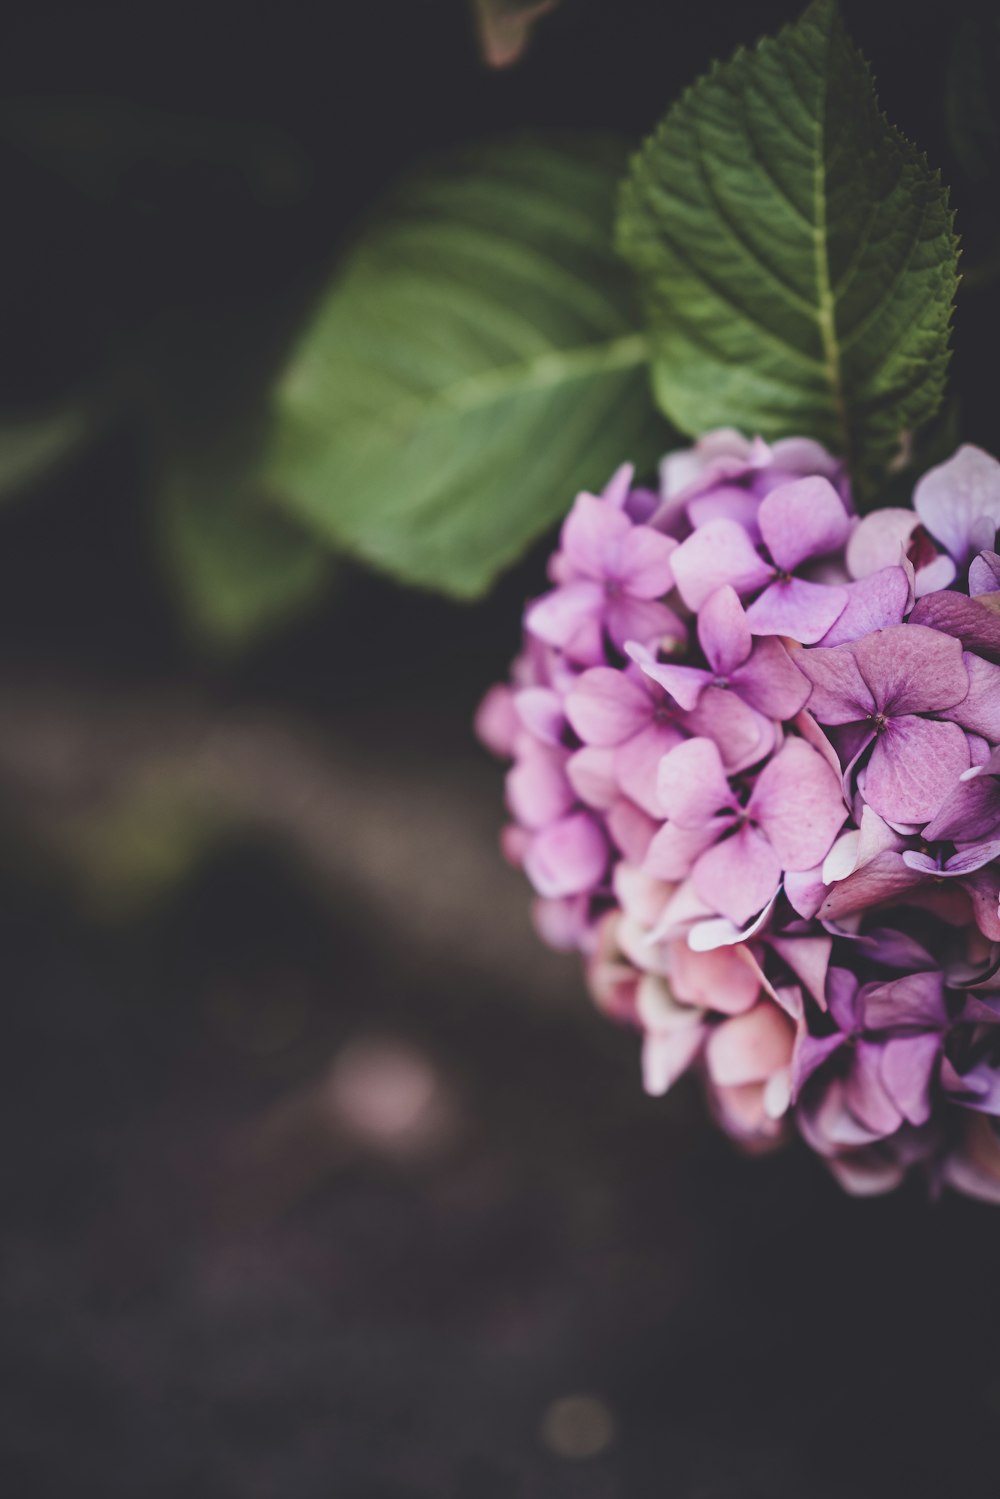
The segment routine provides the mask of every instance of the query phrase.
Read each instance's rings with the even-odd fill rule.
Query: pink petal
[[[507,805],[518,822],[531,829],[541,828],[563,816],[574,802],[573,794],[565,773],[566,752],[528,740],[520,749],[518,760],[506,776],[505,784]]]
[[[759,761],[772,750],[775,742],[774,722],[757,712],[732,691],[713,686],[704,690],[695,709],[684,717],[683,726],[692,734],[712,739],[719,748],[724,766],[729,774],[743,770]]]
[[[925,876],[908,868],[898,852],[886,850],[875,856],[855,872],[833,886],[819,913],[822,919],[838,921],[854,913],[904,894],[923,883]]]
[[[725,584],[710,595],[699,612],[697,628],[699,642],[713,672],[727,678],[748,660],[752,646],[752,636],[745,612],[737,594],[730,585]]]
[[[583,492],[577,498],[562,528],[561,537],[562,551],[578,573],[589,579],[601,581],[608,577],[617,577],[617,566],[621,549],[632,528],[630,520],[614,505]]]
[[[887,822],[922,824],[934,817],[961,774],[969,768],[970,758],[965,735],[957,724],[939,722],[909,715],[891,720],[882,734],[877,737],[869,762],[858,784],[865,801]]]
[[[741,926],[766,905],[778,888],[781,874],[780,862],[770,842],[760,833],[745,824],[733,835],[705,851],[698,859],[691,876],[698,895],[722,915]]]
[[[893,1134],[902,1122],[902,1116],[887,1091],[882,1080],[881,1069],[883,1047],[860,1041],[855,1047],[854,1062],[845,1084],[845,1099],[851,1111],[863,1126],[880,1136]]]
[[[566,721],[562,696],[551,688],[534,687],[519,690],[515,695],[514,702],[517,713],[524,727],[542,742],[554,745],[560,744]]]
[[[623,653],[627,642],[636,641],[655,650],[664,642],[674,644],[687,640],[685,627],[674,611],[658,601],[646,600],[624,594],[608,599],[605,611],[605,619],[609,636],[617,649]]]
[[[1000,591],[1000,559],[995,552],[984,550],[974,557],[970,565],[968,577],[970,594],[975,595]]]
[[[658,662],[646,647],[634,641],[626,642],[625,652],[644,674],[663,688],[682,709],[693,709],[702,691],[712,680],[712,674],[700,668]]]
[[[565,584],[544,595],[529,606],[525,614],[525,629],[540,640],[564,650],[575,660],[588,664],[604,659],[602,618],[605,599],[604,588],[596,582],[578,581]]]
[[[847,600],[846,607],[822,640],[823,646],[837,646],[854,641],[873,630],[901,624],[909,603],[909,581],[903,567],[898,566],[885,568],[863,579],[846,585]]]
[[[992,546],[994,534],[1000,525],[1000,462],[976,446],[965,444],[947,461],[925,473],[916,486],[913,499],[914,508],[929,532],[943,544],[958,564],[965,564],[975,551]]]
[[[821,755],[800,739],[789,738],[760,774],[747,807],[748,814],[757,821],[773,847],[783,869],[807,870],[822,863],[847,815],[839,781]]]
[[[586,813],[575,813],[543,829],[532,840],[524,859],[525,871],[538,894],[548,898],[576,895],[590,890],[600,883],[607,863],[608,847],[605,835],[593,817]]]
[[[849,538],[846,549],[847,568],[852,578],[863,579],[885,568],[900,565],[906,555],[912,533],[920,521],[911,509],[888,507],[873,511],[860,520]]]
[[[535,898],[532,909],[533,926],[541,939],[546,945],[560,951],[570,951],[579,949],[589,928],[587,917],[588,903],[584,895],[569,898],[555,899]]]
[[[705,1040],[706,1028],[700,1025],[693,1025],[674,1030],[647,1034],[643,1043],[642,1057],[643,1091],[652,1096],[662,1096],[685,1072],[697,1056]]]
[[[786,636],[804,644],[811,644],[821,639],[835,622],[846,606],[848,595],[845,587],[811,582],[797,578],[772,583],[748,609],[747,619],[754,634]]]
[[[764,1002],[746,1013],[727,1020],[710,1031],[706,1047],[706,1063],[710,1077],[717,1085],[729,1087],[764,1081],[791,1061],[795,1031],[785,1014],[770,1002]]]
[[[725,825],[717,827],[710,822],[696,828],[683,828],[672,822],[668,822],[656,832],[645,855],[642,866],[645,873],[661,880],[676,882],[686,879],[699,856],[719,836]]]
[[[650,816],[661,819],[664,815],[658,792],[658,770],[664,755],[682,742],[682,734],[673,726],[666,723],[651,722],[615,751],[614,772],[621,790]]]
[[[739,593],[754,592],[772,578],[772,570],[758,554],[745,530],[737,522],[721,518],[707,522],[679,545],[672,557],[672,566],[677,588],[685,604],[693,610],[700,610],[710,595],[723,584],[728,583]]]
[[[749,659],[731,673],[730,685],[748,705],[768,717],[781,721],[791,720],[802,710],[811,693],[812,685],[793,662],[783,643],[775,637],[766,637],[757,642]]]
[[[619,787],[614,771],[615,748],[607,747],[586,746],[570,755],[565,766],[566,776],[576,795],[588,806],[597,810],[606,811],[612,806],[619,795]]]
[[[609,667],[596,667],[583,673],[566,696],[565,709],[570,725],[585,745],[610,746],[621,744],[650,722],[652,710],[649,694],[623,672]]]
[[[694,496],[688,503],[687,512],[693,528],[700,528],[711,520],[722,517],[736,521],[745,529],[755,543],[760,539],[758,520],[760,497],[752,491],[734,486],[722,484],[701,495]]]
[[[487,749],[499,757],[508,758],[513,754],[515,741],[522,727],[514,703],[514,694],[507,684],[500,684],[490,688],[481,701],[475,715],[474,732]]]
[[[614,844],[628,862],[639,867],[643,865],[659,824],[626,797],[620,796],[607,814],[607,827]]]
[[[790,573],[807,559],[823,556],[840,549],[848,538],[850,519],[840,497],[828,480],[820,477],[807,477],[783,485],[771,491],[760,504],[759,521],[762,536],[777,567]]]
[[[760,984],[754,969],[741,957],[741,949],[721,948],[708,952],[693,952],[684,938],[670,944],[670,984],[675,995],[684,1002],[731,1015],[742,1013],[753,1006],[760,991]]]
[[[980,601],[949,590],[945,590],[919,599],[910,617],[909,628],[915,625],[928,626],[957,638],[969,649],[994,658],[1000,655],[1000,613]]]
[[[625,537],[622,543],[617,571],[618,580],[630,595],[643,599],[655,599],[669,592],[674,583],[670,557],[677,545],[676,541],[644,525],[636,525]]]
[[[723,768],[720,751],[711,739],[694,738],[677,745],[664,757],[659,769],[659,795],[664,814],[680,828],[700,828],[712,820],[719,811],[735,809],[736,804]]]

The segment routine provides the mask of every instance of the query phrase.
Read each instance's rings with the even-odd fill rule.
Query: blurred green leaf
[[[71,455],[90,433],[92,422],[90,414],[81,407],[68,407],[60,410],[15,421],[0,421],[0,500],[6,499],[40,479]]]
[[[933,416],[942,398],[949,355],[949,326],[957,278],[957,249],[946,192],[921,155],[881,115],[869,70],[846,31],[834,0],[816,0],[797,23],[712,70],[683,95],[635,159],[622,197],[618,242],[640,277],[652,328],[655,390],[663,411],[687,433],[727,424],[771,438],[796,432],[813,436],[847,458],[858,477],[878,477],[898,451],[901,437]]]
[[[215,646],[234,646],[285,622],[315,601],[327,582],[332,566],[322,545],[251,485],[228,489],[225,477],[214,481],[210,473],[173,472],[167,480],[162,502],[162,532],[165,554],[182,602],[195,631]]]
[[[595,138],[565,143],[506,143],[466,150],[401,187],[363,237],[320,306],[279,387],[267,473],[274,488],[319,534],[404,580],[466,598],[476,597],[567,507],[576,489],[601,485],[623,459],[649,464],[664,444],[664,430],[649,401],[646,345],[637,323],[627,273],[612,254],[611,233],[614,193],[625,155],[618,144]]]

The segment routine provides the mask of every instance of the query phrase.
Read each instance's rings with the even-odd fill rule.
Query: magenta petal
[[[905,570],[900,566],[886,568],[846,586],[847,606],[821,641],[824,646],[835,646],[849,643],[874,630],[901,624],[910,601],[909,582]]]
[[[781,871],[780,862],[770,842],[760,833],[745,823],[735,834],[710,848],[697,859],[692,876],[695,889],[699,897],[740,927],[769,902],[779,886]]]
[[[793,651],[791,659],[813,685],[806,707],[809,713],[822,725],[844,725],[862,720],[875,711],[876,705],[871,688],[860,672],[853,648],[846,646]]]
[[[680,827],[699,828],[710,821],[719,811],[735,809],[736,804],[725,773],[719,749],[711,739],[693,738],[674,747],[661,761],[659,769],[659,795],[664,814]]]
[[[969,768],[970,760],[966,737],[958,725],[908,715],[891,720],[877,738],[868,764],[858,784],[864,799],[880,817],[893,824],[923,824],[933,818],[963,772]]]
[[[994,534],[1000,525],[1000,461],[975,446],[964,444],[944,463],[929,470],[917,483],[913,498],[914,508],[929,532],[944,545],[955,561],[961,565],[967,562],[972,554],[984,547],[992,546]]]
[[[839,1032],[819,1039],[804,1031],[797,1038],[792,1063],[792,1100],[796,1101],[804,1085],[826,1060],[845,1045],[846,1037]]]
[[[697,626],[698,638],[705,656],[714,672],[719,676],[728,677],[748,659],[752,645],[752,635],[744,609],[735,590],[726,583],[710,595],[700,611]]]
[[[890,1039],[883,1049],[881,1063],[881,1078],[887,1093],[904,1118],[913,1126],[921,1126],[929,1120],[931,1113],[930,1087],[934,1068],[940,1048],[940,1037],[932,1034]]]
[[[686,879],[699,856],[718,838],[729,824],[721,820],[718,826],[711,822],[692,828],[684,828],[673,822],[666,823],[652,839],[642,864],[644,873],[669,882],[678,882]]]
[[[566,696],[565,709],[570,725],[584,743],[599,746],[614,746],[630,738],[650,721],[652,710],[648,693],[621,671],[608,667],[596,667],[581,674]]]
[[[969,683],[969,692],[959,703],[948,711],[948,717],[969,731],[980,734],[995,744],[1000,740],[1000,666],[986,661],[974,654],[967,652],[963,657]]]
[[[856,642],[852,647],[859,670],[871,687],[878,708],[893,716],[946,709],[960,702],[967,695],[969,683],[959,643],[950,636],[912,622],[876,631]]]
[[[650,722],[633,737],[619,746],[615,752],[615,774],[622,791],[649,815],[660,818],[664,815],[658,791],[658,770],[663,757],[683,740],[679,730],[667,723]]]
[[[643,525],[637,525],[625,536],[621,546],[616,577],[628,593],[640,599],[654,599],[667,593],[674,585],[670,558],[677,545],[675,540]]]
[[[516,692],[514,699],[516,711],[524,727],[542,742],[552,745],[559,745],[565,726],[566,720],[561,694],[550,688],[535,687],[522,689]]]
[[[772,583],[748,609],[747,618],[754,635],[783,635],[804,644],[816,643],[825,635],[845,608],[848,596],[846,587],[811,582],[797,578]]]
[[[658,601],[642,599],[623,594],[608,600],[605,612],[605,619],[609,636],[618,650],[624,652],[626,642],[635,641],[654,649],[663,641],[677,642],[686,640],[686,631],[682,622],[672,610]]]
[[[868,986],[860,992],[858,1004],[861,1022],[865,1030],[872,1031],[906,1028],[943,1030],[948,1025],[948,1014],[945,1001],[943,973],[935,970],[912,973],[887,983]]]
[[[608,576],[617,577],[617,565],[621,548],[632,527],[630,520],[613,504],[583,492],[577,498],[562,528],[561,537],[562,551],[578,572],[591,579],[602,581]]]
[[[608,845],[605,835],[593,817],[586,813],[575,813],[543,829],[533,839],[524,857],[524,868],[537,893],[545,897],[557,897],[575,895],[590,890],[600,883],[607,863]]]
[[[780,486],[769,493],[761,503],[759,521],[762,536],[778,568],[790,572],[808,559],[827,555],[840,549],[846,541],[850,527],[850,519],[840,497],[828,480],[820,477],[807,477]]]
[[[712,680],[711,673],[699,668],[658,662],[645,647],[631,641],[625,645],[625,652],[647,677],[662,687],[682,709],[689,710],[694,708],[703,690]]]
[[[769,581],[773,571],[758,554],[745,530],[736,522],[723,517],[708,522],[679,545],[672,557],[672,568],[678,590],[685,604],[693,610],[700,610],[711,594],[723,584],[728,583],[739,593],[754,592]]]
[[[590,664],[603,659],[602,617],[606,594],[600,584],[586,580],[563,584],[529,605],[525,615],[525,629],[540,640],[564,650],[574,659]]]
[[[783,869],[806,870],[821,864],[847,816],[839,781],[821,755],[802,740],[790,738],[761,772],[747,807],[748,815],[757,821],[773,847]]]
[[[774,637],[765,637],[757,642],[748,660],[731,673],[730,685],[748,705],[769,718],[783,721],[793,719],[807,703],[812,689],[811,684],[794,663],[782,642]]]

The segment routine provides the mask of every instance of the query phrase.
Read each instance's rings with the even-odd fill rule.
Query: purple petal
[[[747,807],[748,816],[756,819],[772,845],[783,869],[798,870],[811,869],[822,862],[847,816],[839,781],[821,755],[800,739],[787,739],[776,756],[761,772]]]
[[[913,500],[915,510],[930,533],[941,542],[959,565],[964,565],[976,550],[992,546],[995,533],[1000,524],[1000,462],[975,446],[965,444],[946,462],[928,471],[916,485]]]
[[[654,649],[665,641],[673,643],[686,641],[685,627],[674,611],[658,601],[635,598],[625,593],[607,600],[605,619],[608,633],[617,649],[623,653],[627,642],[635,641]]]
[[[905,1029],[942,1031],[948,1025],[948,1015],[944,994],[944,979],[940,970],[909,974],[888,983],[865,986],[859,996],[859,1012],[864,1029],[871,1031]]]
[[[759,520],[762,536],[778,568],[789,573],[807,559],[824,556],[840,549],[848,538],[850,519],[840,497],[828,480],[820,477],[807,477],[783,485],[771,491],[761,503]]]
[[[854,1034],[858,1027],[858,1000],[859,986],[856,976],[848,970],[838,967],[831,967],[828,972],[826,990],[829,1011],[839,1030],[846,1035]]]
[[[545,828],[536,835],[525,854],[524,868],[537,893],[544,897],[561,897],[579,894],[597,887],[603,877],[609,852],[607,840],[601,828],[591,815],[582,812],[573,814]]]
[[[628,593],[635,597],[648,600],[657,598],[667,593],[674,585],[670,558],[678,543],[645,525],[637,525],[622,540],[617,570],[618,580]]]
[[[925,838],[932,842],[943,840],[966,841],[978,837],[992,837],[1000,833],[1000,785],[992,775],[981,774],[960,781],[947,796],[939,811],[924,831]]]
[[[706,850],[694,865],[692,877],[696,893],[722,915],[741,926],[769,902],[778,888],[781,874],[780,860],[767,838],[745,823],[734,835]]]
[[[615,752],[615,774],[622,791],[643,810],[653,817],[660,818],[664,815],[658,792],[658,770],[663,757],[683,740],[678,729],[668,723],[650,722],[628,741],[620,745]]]
[[[570,725],[584,743],[599,746],[611,746],[619,744],[631,737],[650,721],[652,714],[651,699],[644,689],[623,672],[609,667],[596,667],[583,673],[566,696],[565,709]]]
[[[595,664],[604,659],[602,618],[606,594],[599,583],[585,581],[565,583],[529,605],[525,615],[525,629],[541,641],[564,650],[573,660],[588,664]]]
[[[734,810],[736,804],[725,773],[719,749],[710,738],[693,738],[675,746],[662,760],[659,769],[659,795],[664,814],[680,828],[699,828],[711,822],[718,812]]]
[[[772,750],[775,740],[774,722],[754,710],[734,692],[714,686],[704,690],[695,709],[684,717],[684,725],[692,734],[711,738],[718,746],[727,771],[731,774],[753,765]]]
[[[792,1101],[796,1102],[804,1085],[829,1057],[833,1055],[845,1045],[846,1037],[839,1032],[822,1038],[815,1037],[804,1031],[797,1038],[792,1063]]]
[[[767,717],[780,721],[791,720],[802,710],[810,696],[812,685],[793,662],[783,643],[775,637],[766,637],[757,642],[748,660],[731,672],[730,685],[747,704]]]
[[[995,607],[988,607],[983,599],[996,600],[997,596],[988,594],[976,599],[968,598],[954,591],[944,590],[919,599],[910,617],[909,626],[920,625],[928,626],[960,640],[965,647],[994,659],[1000,658],[1000,614]]]
[[[860,673],[869,684],[877,707],[888,714],[897,715],[946,709],[961,701],[968,693],[969,681],[958,642],[949,636],[912,622],[875,631],[852,645]]]
[[[752,635],[743,607],[735,590],[726,583],[708,597],[699,614],[697,628],[699,642],[713,672],[726,678],[746,662],[751,652]]]
[[[747,611],[748,621],[754,634],[787,636],[804,644],[812,644],[818,641],[829,631],[844,609],[848,600],[847,587],[810,582],[796,577],[789,580],[772,583]]]
[[[792,651],[792,660],[813,685],[807,704],[808,712],[820,723],[828,725],[843,725],[863,719],[876,710],[876,703],[871,689],[859,670],[853,646]]]
[[[882,1080],[882,1057],[883,1049],[881,1045],[860,1042],[856,1045],[853,1065],[845,1083],[845,1098],[848,1106],[859,1122],[878,1136],[884,1136],[895,1132],[902,1122],[902,1115],[888,1093]]]
[[[969,768],[969,752],[964,733],[957,725],[907,715],[890,721],[882,734],[877,737],[870,759],[858,783],[864,799],[882,818],[891,823],[922,824],[933,818],[962,773]]]
[[[562,529],[561,549],[576,571],[586,578],[601,582],[608,577],[616,577],[620,551],[632,528],[631,522],[615,505],[584,492],[577,497]]]
[[[969,874],[963,879],[962,886],[971,899],[975,919],[980,931],[991,941],[1000,941],[1000,877],[995,866],[987,866]]]
[[[672,557],[672,568],[678,590],[685,604],[692,610],[700,610],[711,594],[722,585],[728,583],[739,593],[754,592],[768,582],[772,576],[772,570],[758,554],[745,530],[737,522],[724,518],[708,522],[679,545]]]
[[[968,577],[970,594],[975,595],[1000,591],[1000,555],[991,550],[984,550],[975,557],[970,564]]]
[[[904,893],[923,883],[926,877],[921,873],[909,869],[898,852],[885,850],[874,857],[850,875],[833,886],[819,913],[822,919],[838,921],[860,910],[883,903]]]
[[[735,521],[745,529],[755,543],[760,539],[758,517],[760,497],[749,490],[729,485],[721,485],[693,498],[688,502],[687,511],[693,527],[698,528],[717,518],[724,517]]]
[[[658,662],[645,647],[632,640],[625,645],[625,654],[652,680],[659,684],[682,709],[694,709],[702,691],[712,680],[712,674],[700,668]]]
[[[921,1126],[929,1120],[931,1113],[930,1087],[934,1068],[940,1049],[940,1038],[934,1034],[891,1039],[883,1048],[881,1063],[881,1078],[886,1091],[904,1119],[914,1126]]]
[[[821,641],[824,646],[835,646],[849,643],[874,630],[901,624],[910,601],[910,586],[906,573],[901,566],[886,568],[846,586],[847,606]]]
[[[1000,741],[1000,666],[986,661],[971,652],[962,655],[969,682],[969,693],[948,712],[948,717],[967,730],[979,734],[994,743]]]

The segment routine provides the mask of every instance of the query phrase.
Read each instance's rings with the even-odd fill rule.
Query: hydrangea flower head
[[[571,509],[548,571],[553,587],[526,608],[524,644],[508,683],[487,693],[476,724],[482,740],[510,761],[504,851],[535,887],[535,921],[545,941],[581,953],[591,994],[608,1015],[640,1032],[646,1090],[661,1095],[689,1070],[700,1074],[718,1123],[747,1149],[769,1149],[798,1133],[852,1193],[885,1192],[917,1170],[932,1184],[1000,1202],[1000,462],[968,446],[918,481],[913,506],[856,517],[843,467],[813,441],[795,438],[772,445],[723,430],[662,461],[659,491],[634,487],[631,469],[620,469],[601,496],[580,495]]]

